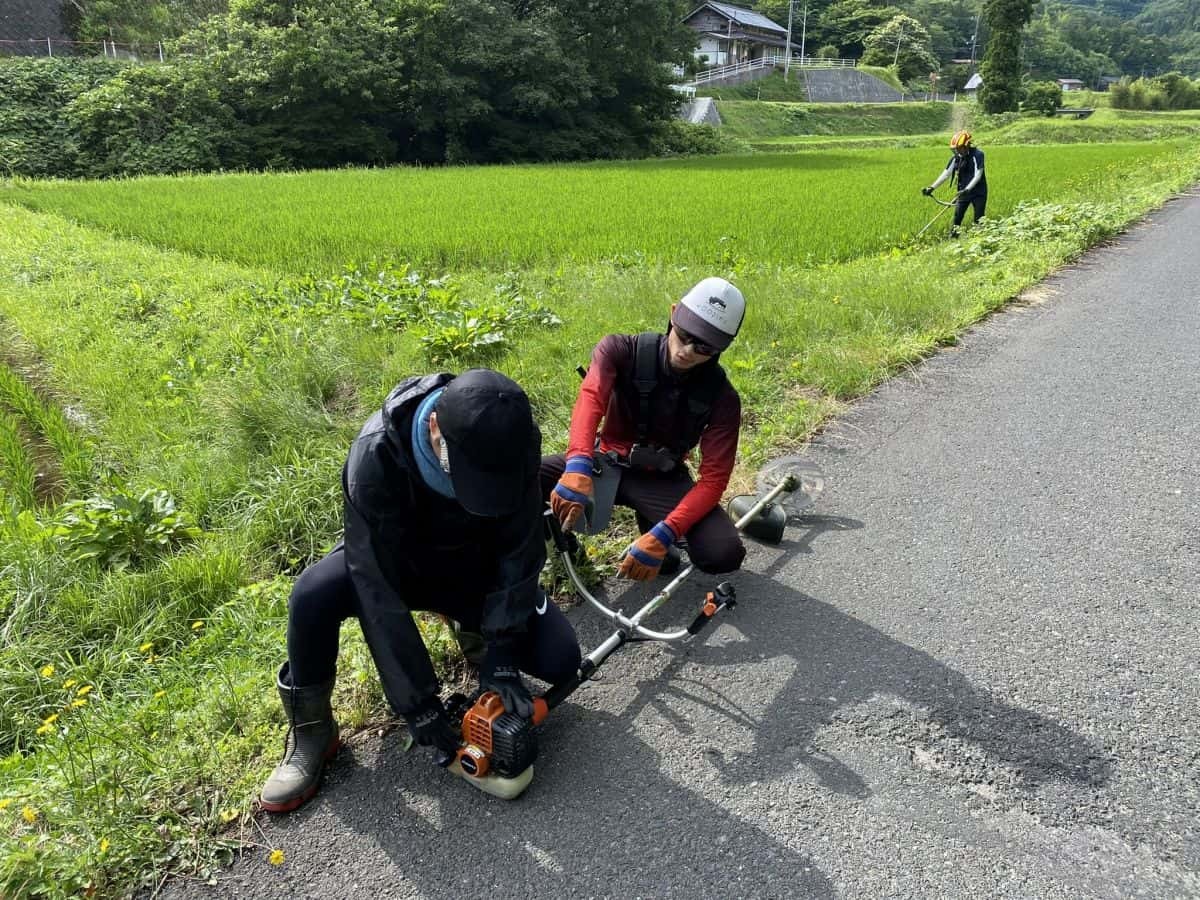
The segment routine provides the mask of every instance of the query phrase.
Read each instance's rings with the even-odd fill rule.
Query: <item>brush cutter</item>
[[[930,199],[943,208],[914,236],[914,241],[919,238],[936,222],[944,215],[947,210],[956,206],[956,203],[952,201],[945,201],[929,194]]]
[[[735,608],[737,601],[733,584],[722,582],[707,592],[694,620],[686,627],[665,631],[650,629],[643,621],[667,602],[695,569],[689,564],[635,614],[628,615],[601,602],[587,588],[574,567],[573,558],[580,546],[574,534],[562,530],[557,519],[546,509],[544,522],[549,536],[577,593],[590,605],[617,626],[616,631],[584,657],[575,675],[534,699],[534,714],[527,719],[505,710],[498,694],[489,691],[470,698],[458,693],[445,704],[452,722],[461,722],[462,743],[456,754],[440,754],[435,761],[485,792],[504,799],[515,799],[531,784],[538,745],[535,730],[553,709],[593,676],[597,669],[617,650],[630,642],[685,642],[697,635],[720,613]],[[797,457],[787,457],[766,467],[759,475],[759,486],[767,488],[762,496],[735,497],[729,508],[740,510],[734,527],[751,537],[777,544],[782,537],[788,509],[805,508],[823,487],[823,477],[810,463]],[[805,499],[789,503],[781,498],[805,494]]]

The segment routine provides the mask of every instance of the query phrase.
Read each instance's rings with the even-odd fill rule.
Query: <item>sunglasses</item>
[[[704,356],[711,356],[715,355],[719,352],[718,348],[704,342],[676,325],[673,325],[673,330],[682,344],[691,346],[695,353]]]

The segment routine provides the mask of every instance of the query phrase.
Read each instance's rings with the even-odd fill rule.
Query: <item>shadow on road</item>
[[[760,575],[746,570],[735,575],[741,605],[704,642],[677,650],[631,647],[605,665],[603,680],[586,686],[543,725],[535,782],[522,798],[507,803],[483,795],[431,764],[425,752],[399,753],[392,735],[381,747],[343,753],[315,803],[266,826],[272,840],[308,856],[305,871],[273,872],[259,855],[234,869],[241,896],[291,895],[365,897],[416,896],[444,900],[472,896],[542,898],[587,897],[833,897],[838,889],[804,849],[806,808],[784,809],[769,829],[749,820],[760,813],[747,798],[774,779],[798,779],[854,802],[871,796],[869,778],[821,746],[826,730],[836,730],[838,746],[857,743],[873,758],[907,751],[913,764],[955,783],[984,786],[994,799],[1093,791],[1110,778],[1110,763],[1101,749],[1079,734],[989,692],[934,658],[807,594],[782,586],[770,577],[795,553],[818,554],[821,543],[863,523],[843,517],[809,515],[794,522],[786,542]],[[574,619],[586,645],[607,631],[584,609]],[[620,598],[627,609],[638,603],[633,595]],[[756,679],[756,686],[743,688],[737,679]]]

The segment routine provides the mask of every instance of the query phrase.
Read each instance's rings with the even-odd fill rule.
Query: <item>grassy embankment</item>
[[[551,449],[562,445],[576,381],[571,371],[603,333],[661,325],[668,303],[704,274],[730,274],[751,299],[747,326],[725,360],[746,407],[745,468],[802,439],[839,405],[925,355],[1061,263],[1200,176],[1200,155],[1191,143],[997,149],[989,157],[996,175],[994,210],[1009,217],[955,244],[907,242],[934,210],[914,194],[944,162],[939,149],[626,164],[159,179],[101,184],[10,184],[0,187],[0,315],[7,377],[0,382],[0,482],[0,883],[0,896],[115,895],[179,869],[204,871],[239,841],[254,841],[249,801],[279,751],[283,731],[270,680],[283,651],[285,600],[291,576],[337,538],[339,469],[348,440],[391,385],[407,373],[483,362],[505,370],[529,389]],[[127,559],[93,560],[50,526],[63,520],[62,500],[112,493],[114,484],[167,490],[200,534],[177,532],[171,553],[143,547]],[[351,727],[381,714],[379,693],[361,642],[346,640],[337,705]],[[450,274],[450,285],[337,277],[346,261],[408,260],[422,276]],[[506,343],[479,343],[466,320],[533,305],[547,306],[563,321],[504,324]],[[462,312],[457,349],[412,308]],[[134,504],[133,518],[164,521]],[[319,279],[288,286],[303,271]]]
[[[1096,143],[1168,140],[1200,135],[1200,111],[1146,112],[1099,108],[1087,119],[1008,115],[996,118],[981,116],[973,104],[926,103],[884,104],[806,104],[777,102],[723,101],[718,107],[724,123],[723,129],[731,136],[747,142],[754,150],[775,152],[864,148],[944,146],[946,137],[959,120],[974,131],[979,145]]]

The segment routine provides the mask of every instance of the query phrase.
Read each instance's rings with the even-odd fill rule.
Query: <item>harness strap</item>
[[[636,336],[635,364],[633,376],[633,384],[638,394],[637,433],[637,444],[645,444],[648,438],[650,423],[651,395],[657,385],[658,379],[659,334],[652,332],[644,332]]]

